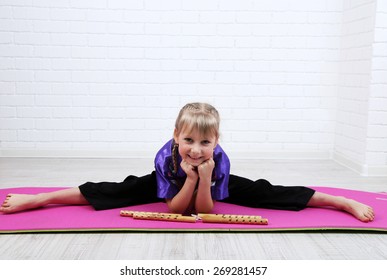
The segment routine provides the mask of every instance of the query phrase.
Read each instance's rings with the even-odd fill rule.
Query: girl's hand
[[[198,166],[198,175],[201,179],[205,180],[207,179],[211,181],[212,173],[215,166],[215,163],[212,157]]]
[[[199,213],[207,213],[211,212],[214,206],[214,202],[211,195],[211,185],[212,173],[215,166],[215,161],[211,158],[198,165],[198,174],[200,179],[199,182],[197,194],[195,204],[195,210]]]
[[[198,180],[199,176],[198,173],[197,168],[187,162],[188,161],[182,160],[181,164],[180,165],[183,170],[187,175],[187,177],[194,180]]]

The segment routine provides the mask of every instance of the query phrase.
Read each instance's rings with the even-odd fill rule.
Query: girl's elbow
[[[184,212],[184,210],[183,210],[175,205],[169,200],[168,202],[167,200],[167,204],[169,212],[175,214],[183,214]]]
[[[207,214],[212,212],[214,205],[212,204],[213,205],[208,205],[204,207],[197,207],[197,209],[196,209],[198,213],[200,213]]]

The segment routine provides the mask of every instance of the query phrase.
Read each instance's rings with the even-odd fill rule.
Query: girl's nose
[[[200,152],[200,148],[197,146],[195,145],[191,147],[191,153],[194,154],[199,154]]]

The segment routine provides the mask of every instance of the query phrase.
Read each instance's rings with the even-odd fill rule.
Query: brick
[[[0,95],[0,104],[3,106],[16,106],[14,107],[21,106],[33,106],[34,104],[34,97],[30,95],[12,95],[8,94],[10,95]]]
[[[54,107],[69,106],[72,104],[72,98],[71,96],[55,95],[37,95],[35,98],[35,104],[38,106],[50,106]]]
[[[52,20],[56,20],[61,21],[59,20],[66,21],[84,21],[86,18],[86,11],[81,9],[69,9],[57,7],[51,7],[50,10],[50,16]],[[52,6],[51,2],[49,5]],[[96,11],[94,10],[89,10],[92,11]]]

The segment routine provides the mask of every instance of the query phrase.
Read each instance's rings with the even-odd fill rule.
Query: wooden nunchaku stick
[[[205,223],[222,223],[243,224],[248,224],[263,225],[267,225],[269,220],[260,216],[239,215],[223,214],[201,214],[199,213],[198,215],[202,220]]]
[[[136,211],[122,210],[120,212],[120,216],[127,217],[133,217],[135,213],[136,214],[151,215],[170,215],[171,213],[153,212]],[[173,214],[176,215],[181,215],[179,214]]]
[[[223,223],[244,224],[267,225],[269,220],[260,216],[239,215],[223,214],[203,214],[199,213],[197,216],[205,223]],[[184,216],[180,214],[176,214],[156,212],[152,212],[132,211],[121,210],[120,215],[124,217],[131,217],[135,219],[150,220],[166,221],[181,222],[186,222],[195,223],[197,218],[189,216]]]
[[[148,212],[130,211],[126,211],[122,210],[120,213],[121,216],[127,217],[131,217],[135,219],[150,220],[164,221],[183,222],[187,222],[194,223],[196,222],[196,218],[191,216],[184,216],[180,214],[163,213],[153,212]]]

